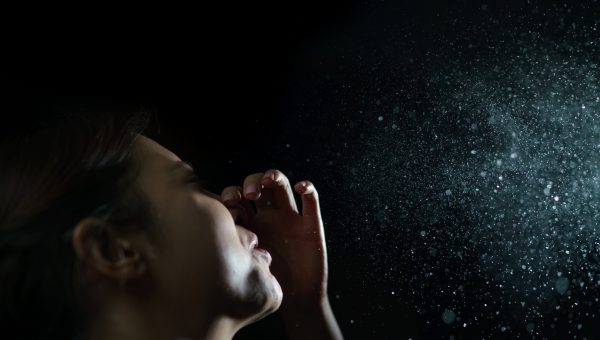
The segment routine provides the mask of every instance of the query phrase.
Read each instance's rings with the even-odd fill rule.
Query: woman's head
[[[10,325],[43,337],[56,336],[67,337],[70,325],[81,325],[94,331],[121,327],[114,318],[121,318],[133,327],[150,322],[165,335],[192,336],[217,325],[234,332],[242,326],[259,319],[278,308],[281,301],[281,289],[264,261],[253,256],[248,248],[254,236],[251,232],[235,225],[231,212],[221,203],[219,197],[191,182],[194,173],[176,155],[151,139],[141,135],[146,120],[137,118],[124,121],[114,117],[107,119],[71,117],[4,142],[0,149],[0,179],[3,188],[0,196],[0,320],[11,320]],[[170,334],[174,328],[185,334]]]

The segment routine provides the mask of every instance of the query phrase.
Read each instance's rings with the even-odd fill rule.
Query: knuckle
[[[224,191],[223,195],[227,195],[233,198],[233,199],[237,199],[241,198],[241,196],[242,188],[238,186],[231,186],[233,187],[229,187],[225,190]]]
[[[268,170],[270,171],[278,177],[286,177],[281,170],[277,169],[270,169],[272,170]]]

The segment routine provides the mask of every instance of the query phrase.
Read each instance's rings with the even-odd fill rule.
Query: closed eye
[[[186,183],[191,183],[203,190],[205,190],[206,186],[209,184],[207,180],[203,179],[202,180],[198,178],[195,174],[191,174],[186,181]]]

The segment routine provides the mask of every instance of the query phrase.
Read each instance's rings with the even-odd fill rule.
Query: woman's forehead
[[[177,172],[173,170],[177,164],[182,163],[181,159],[175,154],[155,141],[145,136],[141,136],[136,141],[136,152],[141,169],[139,179],[140,183],[144,188],[149,189],[160,195],[165,194],[165,190],[169,190],[170,185],[176,177]]]
[[[142,159],[144,166],[148,166],[167,172],[176,163],[182,160],[174,153],[150,138],[140,135],[136,141],[138,154]]]

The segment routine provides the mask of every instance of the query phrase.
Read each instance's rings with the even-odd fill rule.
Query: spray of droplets
[[[336,192],[350,193],[336,199],[351,207],[336,221],[329,221],[329,226],[340,228],[339,239],[361,254],[354,263],[368,262],[372,265],[362,281],[391,288],[380,292],[388,298],[379,309],[401,310],[408,304],[419,318],[418,331],[424,337],[539,335],[590,333],[600,315],[600,133],[600,34],[597,23],[582,29],[559,20],[556,37],[544,36],[529,28],[525,18],[512,28],[492,18],[479,26],[460,26],[461,33],[446,39],[443,33],[421,44],[425,50],[418,53],[405,47],[375,56],[357,56],[352,69],[344,59],[339,72],[325,78],[339,79],[338,87],[328,99],[338,103],[335,109],[346,115],[333,122],[320,118],[327,132],[316,129],[315,136],[335,135],[322,149],[327,161],[314,162],[328,165],[330,181]],[[551,19],[537,28],[555,29]],[[420,61],[410,55],[422,53]],[[502,33],[489,33],[501,27]],[[289,126],[303,125],[295,120]],[[410,42],[407,35],[398,38]],[[342,78],[341,73],[354,75]],[[447,27],[454,28],[454,20]]]
[[[448,205],[456,206],[466,213],[471,226],[463,235],[478,253],[479,265],[504,300],[509,301],[522,310],[516,315],[536,320],[543,317],[549,308],[557,309],[561,295],[571,295],[573,290],[600,289],[600,270],[598,259],[600,248],[600,82],[598,61],[584,57],[562,56],[559,50],[544,45],[542,41],[523,38],[510,46],[514,54],[507,56],[506,61],[491,65],[483,63],[475,64],[469,72],[456,72],[433,78],[434,83],[445,81],[446,85],[439,89],[436,110],[442,116],[452,115],[463,127],[464,158],[459,161],[450,161],[443,169],[445,177],[441,189],[448,197]],[[594,295],[588,302],[597,302]],[[590,45],[599,43],[589,40]]]

